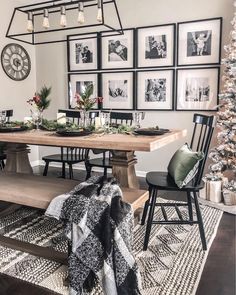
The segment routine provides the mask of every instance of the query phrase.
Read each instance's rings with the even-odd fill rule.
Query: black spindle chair
[[[0,170],[3,170],[5,166],[6,155],[4,153],[4,145],[5,145],[4,143],[0,143]],[[13,110],[2,110],[1,112],[0,110],[0,114],[3,113],[5,113],[6,118],[6,122],[10,122],[10,119],[13,115]]]
[[[149,187],[149,199],[145,204],[141,224],[144,225],[148,212],[148,217],[145,234],[143,250],[147,250],[152,224],[190,224],[188,225],[198,224],[202,243],[203,250],[207,250],[207,247],[204,229],[201,213],[198,201],[199,192],[204,186],[202,179],[203,172],[212,136],[215,122],[215,117],[198,114],[194,114],[193,120],[194,124],[193,133],[190,146],[192,150],[204,152],[204,158],[200,161],[196,175],[188,184],[181,188],[176,185],[172,177],[166,172],[151,172],[147,173],[146,180]],[[181,191],[186,192],[187,198],[187,202],[161,203],[156,202],[157,200],[157,194],[159,190],[170,191]],[[178,216],[179,220],[168,220],[167,211],[166,213],[165,207],[174,207]],[[154,212],[156,206],[160,208],[164,219],[156,221],[153,220]],[[184,206],[188,207],[188,220],[184,219],[179,208],[179,207]],[[192,197],[194,201],[196,213],[196,220],[193,219]]]
[[[93,159],[88,158],[85,162],[87,174],[86,177],[87,180],[91,175],[92,169],[94,167],[102,168],[104,172],[104,176],[107,176],[107,170],[111,168],[112,168],[111,159],[111,152],[107,150],[97,149],[92,149],[93,154],[102,154],[102,157],[96,158],[91,158]],[[110,112],[110,123],[111,125],[115,125],[117,126],[122,124],[126,125],[131,126],[133,122],[133,113],[131,112]]]
[[[80,148],[69,147],[67,148],[63,147],[59,148],[61,149],[60,153],[48,155],[43,157],[42,160],[45,161],[45,166],[43,174],[45,176],[47,176],[49,165],[51,162],[60,163],[62,164],[62,178],[66,178],[66,165],[68,165],[69,169],[69,178],[72,179],[74,178],[73,173],[73,165],[82,162],[84,162],[88,156],[88,149]],[[68,120],[73,123],[78,124],[80,123],[80,111],[76,110],[61,110],[61,109],[57,112],[65,113]],[[91,121],[91,124],[93,124],[95,119],[99,114],[99,111],[89,112],[89,117]]]

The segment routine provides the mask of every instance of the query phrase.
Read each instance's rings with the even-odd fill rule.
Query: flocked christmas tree
[[[222,92],[219,96],[220,104],[218,113],[217,118],[217,125],[220,130],[217,135],[218,145],[214,149],[210,151],[209,157],[213,162],[210,166],[211,173],[207,176],[212,180],[218,180],[225,172],[229,170],[233,171],[233,178],[226,188],[231,190],[236,191],[236,11],[232,22],[233,29],[230,33],[230,43],[224,46],[225,52],[226,52],[225,56],[222,60],[224,70],[223,77],[223,87]],[[236,8],[236,0],[234,3],[235,10]]]

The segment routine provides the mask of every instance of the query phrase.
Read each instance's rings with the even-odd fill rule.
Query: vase
[[[32,111],[31,109],[31,114],[33,123],[35,126],[36,130],[39,130],[40,128],[40,126],[42,122],[43,116],[42,117],[43,112],[40,110],[36,110]]]
[[[80,124],[82,128],[86,129],[88,128],[90,124],[89,111],[83,110],[80,112],[81,123],[82,124]]]

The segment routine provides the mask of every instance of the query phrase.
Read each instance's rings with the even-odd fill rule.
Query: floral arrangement
[[[38,111],[42,112],[49,107],[51,100],[47,98],[51,93],[51,87],[49,87],[43,86],[39,92],[36,92],[32,99],[30,99],[26,102],[28,103],[32,106],[39,110]]]
[[[91,98],[92,95],[94,90],[94,85],[92,84],[87,85],[89,86],[85,86],[84,91],[81,93],[77,93],[75,94],[75,98],[77,106],[78,109],[82,110],[87,111],[91,110],[96,103],[101,104],[103,100],[103,98],[101,97],[95,98]]]

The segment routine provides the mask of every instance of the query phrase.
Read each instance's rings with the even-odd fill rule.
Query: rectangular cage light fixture
[[[123,29],[120,16],[117,5],[116,0],[53,0],[55,1],[50,1],[35,3],[14,8],[12,16],[7,30],[6,37],[11,39],[29,44],[36,45],[63,42],[68,41],[65,35],[55,38],[55,35],[59,32],[73,30],[74,34],[94,33],[95,31],[89,32],[88,28],[95,29],[99,37],[120,35],[123,34]],[[20,14],[21,20],[25,18],[25,22],[22,27],[23,28],[21,32],[14,32],[14,22],[18,14]],[[94,6],[97,11],[95,19],[89,24],[86,23],[86,11]],[[109,25],[107,19],[108,15],[110,14],[109,5],[112,6],[114,13],[112,19],[116,21],[116,25]],[[76,20],[76,25],[69,25],[67,14],[72,12],[75,13]],[[58,22],[56,27],[50,27],[50,16],[53,16]],[[41,21],[41,26],[36,22],[40,19]],[[46,36],[47,40],[42,40]],[[83,29],[87,30],[81,33]]]

